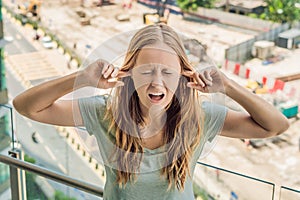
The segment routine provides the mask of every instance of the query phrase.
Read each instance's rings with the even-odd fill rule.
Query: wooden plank
[[[278,79],[282,81],[287,82],[300,79],[300,73],[291,75],[279,77],[275,78]]]

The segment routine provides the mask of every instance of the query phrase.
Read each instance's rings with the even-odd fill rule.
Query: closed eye
[[[163,71],[162,69],[162,73],[168,75],[170,75],[174,73],[168,69],[164,69]]]
[[[143,75],[147,75],[152,73],[152,71],[145,71],[140,73]]]

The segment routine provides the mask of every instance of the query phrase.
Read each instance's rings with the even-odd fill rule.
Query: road
[[[7,53],[8,51],[10,55],[20,54],[25,53],[38,51],[30,43],[17,29],[14,24],[11,23],[7,18],[3,18],[3,24],[4,28],[5,36],[12,36],[14,39],[15,40],[6,46],[5,45],[5,50]]]
[[[54,126],[47,125],[30,120],[16,113],[14,122],[16,126],[15,129],[17,140],[20,142],[25,153],[36,159],[38,165],[42,166],[55,171],[66,174],[72,177],[97,185],[103,185],[103,182],[96,173],[89,165],[87,161],[81,156],[66,142],[65,138],[58,133]],[[6,46],[5,51],[7,56],[22,54],[30,52],[36,52],[37,50],[28,40],[28,35],[23,35],[18,26],[12,23],[8,19],[4,17],[4,30],[6,36],[12,36],[15,40]],[[7,71],[7,84],[10,102],[16,95],[25,90],[25,87],[20,82],[11,68],[8,63],[6,63]],[[54,184],[51,180],[51,185],[55,188],[60,190],[67,191],[70,196],[76,196],[77,199],[100,199],[74,189],[67,189],[62,185]],[[36,143],[33,141],[31,135],[35,131],[39,142]],[[35,70],[39,70],[37,65]],[[31,190],[26,192],[32,192]]]

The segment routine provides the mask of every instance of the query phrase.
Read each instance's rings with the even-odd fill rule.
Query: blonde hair
[[[168,181],[168,190],[174,185],[180,190],[184,190],[184,184],[188,174],[190,176],[189,162],[195,146],[199,143],[202,129],[201,125],[202,119],[199,97],[197,91],[191,89],[186,86],[187,81],[191,81],[190,78],[181,76],[177,88],[169,106],[166,109],[167,117],[166,124],[164,128],[163,143],[167,144],[166,161],[166,165],[161,170],[161,175],[166,177]],[[139,171],[139,167],[143,157],[143,147],[138,124],[143,123],[138,96],[131,77],[126,77],[122,79],[126,86],[116,88],[107,109],[106,118],[110,119],[110,125],[108,131],[112,134],[115,141],[116,149],[115,153],[117,165],[117,178],[116,180],[120,187],[124,185],[129,181],[136,181],[136,175]],[[129,71],[134,67],[140,51],[143,47],[154,44],[158,42],[162,42],[170,47],[175,51],[179,58],[181,67],[181,71],[185,70],[192,71],[192,67],[189,63],[181,40],[174,30],[168,26],[163,24],[151,25],[143,28],[135,34],[130,43],[125,58],[123,66],[121,68],[122,71]]]

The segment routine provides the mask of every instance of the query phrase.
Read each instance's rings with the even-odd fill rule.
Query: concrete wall
[[[199,7],[197,11],[197,12],[190,13],[195,16],[201,17],[222,23],[222,24],[226,24],[234,26],[243,27],[247,29],[254,30],[261,32],[265,32],[270,30],[276,27],[280,26],[280,24],[272,22],[254,18],[246,17],[248,16],[239,15],[218,10],[214,9],[208,9],[200,7]]]

